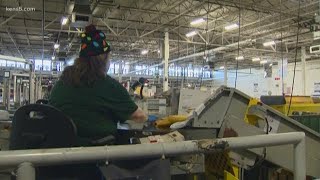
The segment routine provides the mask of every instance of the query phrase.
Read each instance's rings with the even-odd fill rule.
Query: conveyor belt
[[[220,129],[218,137],[222,137],[225,128],[232,128],[237,132],[239,136],[248,136],[252,135],[265,134],[266,120],[268,121],[272,130],[268,133],[280,133],[301,131],[306,133],[306,142],[307,174],[316,177],[320,177],[320,173],[319,169],[320,165],[320,134],[313,130],[286,116],[266,105],[261,103],[253,106],[249,106],[249,103],[252,98],[238,90],[226,87],[221,87],[196,110],[190,121],[191,127],[204,128],[216,128]],[[293,152],[291,146],[278,146],[276,147],[270,147],[266,148],[266,160],[267,160],[286,169],[293,170]],[[248,152],[240,154],[248,158],[247,163],[254,162],[254,158],[258,155],[262,156],[263,152],[262,147],[257,149],[250,149]],[[247,115],[256,117],[257,121],[256,126],[246,123],[245,120]]]

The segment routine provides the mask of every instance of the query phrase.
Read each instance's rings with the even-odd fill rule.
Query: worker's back
[[[130,116],[137,108],[134,102],[132,102],[124,87],[111,77],[107,76],[106,78],[99,80],[91,87],[86,86],[76,87],[65,85],[62,81],[58,81],[51,93],[49,103],[62,111],[72,119],[76,125],[78,130],[78,136],[85,138],[98,139],[114,133],[116,132],[116,125],[118,121],[122,122],[130,118]]]

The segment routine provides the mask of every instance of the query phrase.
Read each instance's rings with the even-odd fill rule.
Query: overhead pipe
[[[236,43],[231,44],[224,46],[223,46],[216,48],[208,50],[207,50],[200,52],[185,56],[170,60],[169,63],[169,64],[172,63],[188,59],[196,57],[203,56],[205,54],[210,54],[212,53],[221,51],[226,50],[230,48],[238,46],[238,42]],[[240,45],[246,45],[255,42],[255,40],[249,39],[239,42]],[[131,74],[137,72],[143,71],[149,69],[147,68],[145,69],[144,69],[132,71],[126,74]],[[150,66],[148,67],[151,68],[160,66],[164,64],[164,62],[161,62],[161,63]]]
[[[211,139],[187,141],[165,143],[149,144],[122,145],[110,146],[85,147],[50,149],[19,150],[9,151],[0,151],[0,167],[14,167],[24,163],[24,168],[33,171],[33,168],[28,168],[27,163],[31,166],[43,166],[76,163],[81,163],[103,161],[137,159],[152,157],[162,157],[186,154],[207,153],[213,153],[227,150],[246,149],[293,144],[294,152],[294,180],[301,180],[306,178],[306,162],[305,139],[305,133],[301,132],[289,132],[291,133],[272,134],[241,137],[236,137],[216,139]],[[33,178],[23,177],[25,179],[31,180]],[[25,172],[22,174],[26,175],[29,174]],[[34,172],[30,174],[34,177]]]

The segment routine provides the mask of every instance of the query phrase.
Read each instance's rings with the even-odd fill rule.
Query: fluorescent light
[[[197,32],[196,31],[192,31],[188,33],[187,32],[186,37],[191,37],[197,34]]]
[[[265,64],[269,61],[265,60],[263,60],[259,62],[261,63],[259,64]]]
[[[67,17],[63,17],[61,21],[62,26],[63,25],[66,25],[68,21],[68,18]]]
[[[237,23],[233,23],[235,24],[232,24],[225,26],[225,30],[231,30],[239,28],[239,25]]]
[[[271,41],[263,43],[263,46],[271,46],[276,44],[275,41]]]
[[[143,55],[147,54],[148,52],[148,50],[142,50],[141,53]]]
[[[253,62],[262,60],[258,57],[254,57],[256,58],[252,58],[252,60]]]
[[[20,62],[24,62],[25,64],[26,60],[25,59],[17,57],[10,56],[0,55],[0,59],[5,60],[13,61]]]
[[[57,49],[61,46],[57,43],[54,44],[54,49]]]
[[[200,24],[206,21],[202,18],[198,18],[200,19],[196,19],[191,22],[190,21],[190,25],[195,25]]]
[[[244,60],[244,57],[242,56],[238,56],[240,57],[236,57],[236,60]]]
[[[223,70],[224,68],[224,66],[222,66],[218,69]]]
[[[55,58],[55,56],[52,56],[52,60],[56,59]]]

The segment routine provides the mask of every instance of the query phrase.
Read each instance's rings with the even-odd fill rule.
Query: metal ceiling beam
[[[280,11],[280,7],[279,9],[277,8],[265,6],[262,6],[261,3],[248,3],[243,1],[235,0],[209,0],[205,1],[207,2],[224,6],[227,6],[235,8],[239,8],[251,11],[257,12],[261,12],[266,14],[270,14],[271,12],[276,13],[281,13],[285,15],[291,15],[293,14],[282,12]]]
[[[9,17],[4,21],[0,23],[0,27],[5,24],[11,20],[17,15],[20,13],[18,12],[13,15]]]
[[[119,36],[121,34],[131,26],[133,24],[129,24],[124,30],[119,33]],[[159,0],[157,1],[153,4],[153,6],[159,3],[160,2],[164,2]],[[133,17],[140,16],[144,13],[139,13],[135,16]],[[151,18],[150,23],[152,20]],[[158,12],[161,13],[161,11]],[[132,18],[131,16],[130,18]],[[180,2],[179,1],[179,3],[180,3]]]
[[[56,18],[51,21],[51,22],[46,25],[45,24],[45,29],[51,25],[51,24],[55,23],[55,22],[58,18],[62,18],[62,16],[56,16]]]
[[[106,22],[101,18],[99,20],[112,32],[115,36],[119,36],[118,35]]]
[[[16,42],[11,34],[9,30],[9,28],[5,29],[7,30],[8,35],[13,43],[18,52],[21,56],[23,59],[24,57],[19,48]]]
[[[198,33],[197,35],[207,44],[209,44],[203,37],[202,35]]]
[[[135,25],[137,26],[135,27],[141,27],[142,30],[142,27],[145,28],[145,24],[140,22],[141,21],[133,20],[126,20],[129,22]],[[123,23],[123,20],[119,19],[111,18],[101,18],[105,20],[105,21],[107,20],[111,22],[119,22]],[[46,20],[46,23],[49,23],[45,26],[48,27],[48,24],[51,23],[50,25],[54,24],[58,26],[60,26],[60,22],[56,22],[56,19],[52,20],[54,21],[50,21]],[[43,21],[40,19],[33,19],[25,18],[28,21],[39,22]],[[146,24],[151,26],[158,25],[158,23],[152,22],[147,22]],[[174,24],[168,24],[165,26],[172,27],[176,27],[176,25]],[[188,26],[179,26],[182,28],[186,29],[191,28]],[[98,20],[102,17],[93,17],[94,19],[92,20]],[[12,20],[23,20],[23,18],[15,18]],[[201,30],[203,29],[197,28],[192,28],[197,30]],[[128,28],[126,29],[131,29],[129,28]],[[123,27],[122,29],[124,29]]]
[[[179,25],[174,28],[169,30],[169,32],[177,29],[186,25],[189,25],[190,22],[186,23],[182,25]],[[223,17],[218,17],[220,18],[212,18],[213,20],[209,22],[208,21],[208,25],[213,23],[222,18]],[[216,11],[217,10],[221,9],[221,7],[216,7],[218,8],[215,8],[208,13],[212,13]]]
[[[240,29],[254,25],[258,23],[262,23],[264,21],[268,19],[274,19],[274,18],[279,16],[280,15],[277,14],[273,15],[267,16],[257,20],[258,21],[256,21],[241,25]],[[314,2],[311,3],[303,6],[302,5],[301,9],[305,8],[309,8],[307,7],[312,6],[316,3]],[[284,22],[293,19],[297,17],[295,16],[290,16],[289,18],[281,20]],[[208,32],[212,32],[211,31],[221,27],[225,25],[222,25],[213,29],[209,29]],[[297,9],[291,9],[287,12],[293,12],[299,10]],[[308,12],[304,14],[301,14],[301,16],[303,16],[308,15],[313,13]],[[222,32],[218,33],[216,33],[215,36],[221,36]],[[253,30],[254,29],[262,27],[260,26],[256,27],[254,27],[253,26]],[[245,33],[244,29],[243,31],[242,29],[242,33]],[[272,23],[279,23],[279,21],[275,22]],[[268,25],[270,24],[265,24]],[[251,29],[248,30],[251,30],[252,28]]]
[[[175,2],[164,10],[167,11],[171,11],[171,10],[176,8],[176,7],[181,5],[182,1],[183,2],[185,1],[183,0],[179,1],[173,1]],[[167,16],[167,13],[160,10],[158,14],[149,20],[149,21],[153,21],[158,18],[160,17],[160,15],[166,14]],[[143,25],[144,25],[148,22],[144,21]],[[177,14],[174,16],[178,16],[180,14]]]
[[[156,14],[157,16],[159,15],[159,11],[157,10],[148,9],[142,8],[141,9],[127,6],[120,6],[119,9],[122,10],[122,9],[124,10],[128,10],[141,12],[147,14]],[[171,12],[170,11],[170,10],[168,11],[162,11],[162,13],[170,16],[175,16],[179,14]],[[108,5],[100,4],[100,6],[114,8],[119,7],[116,5]],[[183,15],[186,17],[195,18],[199,17],[198,16],[186,14],[187,15]],[[175,4],[178,1],[174,1]],[[210,17],[209,19],[211,19]]]
[[[10,52],[13,57],[15,55],[13,54],[11,49],[10,51],[8,47],[4,45],[3,40],[4,39],[0,37],[0,44],[2,48],[1,49],[1,50],[5,49],[9,52]],[[3,53],[2,51],[1,53]]]
[[[42,28],[35,27],[31,27],[15,26],[6,26],[4,27],[15,29],[21,29],[36,30],[40,31],[41,29]],[[64,32],[69,33],[67,32],[73,33],[77,33],[78,35],[79,31],[59,30],[61,29],[46,29],[46,31],[51,32]],[[195,42],[183,41],[179,41],[182,43],[199,44],[205,45],[204,44],[206,43],[200,42]],[[140,39],[140,37],[125,35],[121,35],[121,37],[127,38]],[[144,38],[144,39],[155,40],[160,40],[164,38],[161,38],[145,37]],[[105,34],[108,36],[116,37],[118,37],[112,34]],[[179,40],[170,39],[170,41],[172,41],[176,42]]]
[[[27,41],[29,48],[30,48],[33,59],[34,59],[34,56],[33,49],[30,42],[29,35],[27,30],[26,28],[26,33]],[[24,26],[27,27],[26,22],[24,19]]]
[[[156,31],[160,29],[165,25],[171,22],[176,19],[180,18],[181,16],[194,10],[200,7],[204,4],[204,2],[200,2],[198,5],[189,7],[189,8],[180,14],[176,16],[173,18],[172,18],[168,21],[159,26],[155,27],[153,30],[146,33],[140,36],[140,38],[141,38]]]

